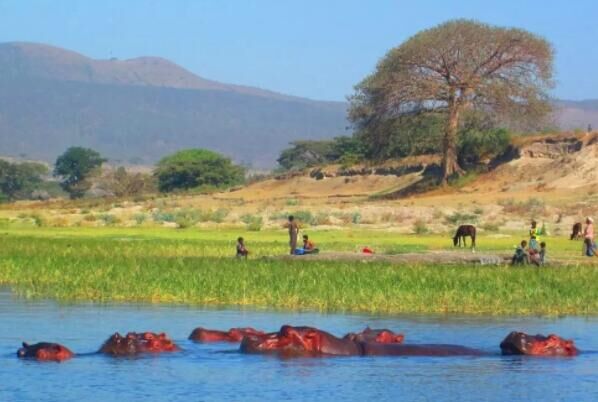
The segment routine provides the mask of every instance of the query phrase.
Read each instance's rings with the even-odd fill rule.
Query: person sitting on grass
[[[522,239],[520,246],[517,247],[514,256],[513,254],[511,265],[519,265],[528,264],[529,262],[529,256],[526,250],[527,245],[527,241],[523,240]]]
[[[310,240],[309,239],[308,235],[303,235],[303,245],[304,253],[307,254],[318,253],[320,249],[316,248],[316,247],[314,242]]]
[[[242,257],[247,258],[249,252],[245,246],[243,237],[239,237],[237,241],[236,250],[236,255],[237,259]]]
[[[535,250],[531,248],[529,250],[529,259],[531,263],[537,266],[541,266],[544,265],[546,253],[546,243],[541,241],[540,246],[540,250]]]
[[[315,254],[319,252],[319,249],[316,248],[314,242],[310,241],[308,236],[307,235],[303,235],[303,247],[295,249],[295,255]]]

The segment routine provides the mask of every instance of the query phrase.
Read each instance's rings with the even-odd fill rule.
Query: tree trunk
[[[443,139],[443,158],[442,162],[443,176],[442,180],[443,184],[447,183],[450,176],[456,173],[460,175],[464,173],[458,163],[457,146],[457,139],[460,108],[459,103],[453,100],[449,102],[449,114]]]

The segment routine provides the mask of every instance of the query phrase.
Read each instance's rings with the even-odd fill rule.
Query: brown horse
[[[469,224],[459,226],[453,238],[453,242],[455,247],[457,246],[461,247],[461,239],[463,242],[463,247],[466,247],[465,237],[468,236],[470,237],[472,241],[471,248],[475,248],[476,244],[476,227]]]
[[[570,238],[570,240],[577,240],[581,239],[583,234],[582,229],[582,223],[580,222],[576,222],[572,227],[572,232]]]

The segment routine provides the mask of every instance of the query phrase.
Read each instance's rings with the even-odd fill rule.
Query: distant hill
[[[222,83],[202,78],[167,60],[156,57],[142,57],[126,60],[95,60],[75,52],[43,44],[15,42],[0,44],[0,156],[19,156],[51,162],[69,146],[78,145],[94,148],[113,160],[147,165],[180,148],[205,147],[224,153],[235,160],[260,168],[272,168],[279,153],[291,141],[301,139],[322,139],[347,134],[346,103],[317,101],[285,95],[257,88]],[[598,100],[582,101],[557,101],[556,123],[566,129],[598,127]]]
[[[561,100],[556,101],[557,109],[555,113],[555,120],[560,127],[567,130],[574,129],[581,129],[586,130],[589,124],[594,130],[598,129],[598,99],[594,99],[592,100],[575,101]]]
[[[69,146],[78,145],[92,147],[112,159],[150,164],[167,154],[187,147],[206,147],[226,154],[238,161],[262,168],[273,166],[280,151],[292,140],[328,138],[346,133],[346,104],[342,102],[324,102],[289,96],[256,88],[221,83],[202,78],[167,60],[154,57],[143,57],[127,60],[95,60],[71,51],[46,45],[29,43],[0,43],[0,155],[25,155],[29,158],[51,161]]]

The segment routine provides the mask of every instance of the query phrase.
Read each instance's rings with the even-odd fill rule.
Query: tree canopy
[[[91,149],[80,147],[70,147],[63,154],[58,157],[55,164],[54,175],[62,177],[61,186],[69,194],[71,198],[78,198],[83,196],[87,190],[91,187],[91,183],[87,180],[90,175],[106,161],[98,152]]]
[[[42,182],[42,176],[48,173],[48,169],[44,164],[30,162],[16,163],[12,163],[4,160],[0,160],[0,199],[12,200],[29,198],[31,194]]]
[[[187,149],[166,157],[159,161],[154,172],[158,180],[158,186],[160,191],[167,192],[179,189],[189,189],[196,188],[201,186],[219,188],[226,187],[242,183],[244,179],[244,169],[240,166],[233,164],[230,159],[223,156],[215,152],[203,149]]]
[[[291,146],[282,151],[277,161],[282,168],[286,170],[297,170],[322,164],[340,162],[347,160],[355,161],[360,159],[364,156],[366,149],[360,138],[356,137],[340,136],[330,140],[313,140],[295,141],[290,144]]]
[[[359,130],[374,131],[388,126],[388,122],[409,116],[432,113],[443,116],[442,145],[443,160],[442,165],[444,182],[453,174],[463,172],[458,162],[458,130],[463,115],[473,110],[498,118],[503,117],[514,120],[539,119],[551,111],[547,91],[552,85],[552,71],[553,51],[551,46],[546,40],[521,29],[496,27],[470,20],[454,20],[420,32],[389,52],[378,64],[375,72],[356,86],[356,92],[351,99],[350,118]]]

